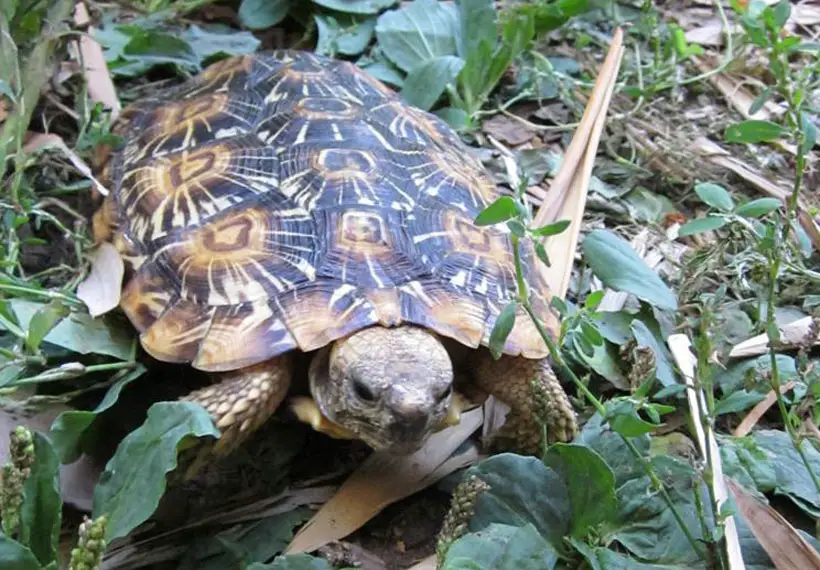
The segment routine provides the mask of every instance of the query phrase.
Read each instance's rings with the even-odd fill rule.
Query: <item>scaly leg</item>
[[[576,435],[578,428],[576,416],[565,392],[547,360],[535,360],[504,355],[496,361],[487,350],[481,350],[474,361],[474,376],[477,383],[483,390],[493,395],[511,408],[504,425],[499,431],[492,445],[525,454],[538,454],[541,448],[542,434],[542,421],[546,426],[548,443],[569,441]]]
[[[245,438],[267,421],[276,410],[288,391],[291,380],[291,359],[289,355],[285,355],[250,367],[220,374],[221,379],[219,383],[193,392],[181,399],[199,403],[209,412],[215,424],[223,434],[211,450],[215,455],[226,455],[235,450]]]

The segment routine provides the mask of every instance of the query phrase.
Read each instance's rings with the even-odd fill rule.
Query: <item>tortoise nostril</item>
[[[376,400],[376,395],[373,390],[362,381],[357,379],[353,379],[352,383],[355,394],[362,400],[368,402],[372,402]]]

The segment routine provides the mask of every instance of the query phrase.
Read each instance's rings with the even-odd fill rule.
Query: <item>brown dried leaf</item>
[[[79,41],[79,54],[75,48],[75,44],[71,44],[73,55],[83,63],[87,78],[89,97],[95,102],[101,103],[107,108],[111,110],[111,116],[112,120],[118,116],[121,108],[114,84],[108,70],[102,48],[98,42],[91,37],[90,18],[84,3],[78,1],[75,8],[74,21],[80,27],[88,26],[88,33],[81,35]]]
[[[482,129],[485,133],[506,144],[513,146],[517,146],[522,144],[531,140],[535,133],[535,131],[522,122],[503,114],[498,114],[482,122]]]
[[[343,484],[335,496],[322,507],[300,530],[284,552],[295,553],[311,552],[331,542],[342,539],[361,527],[387,506],[429,486],[453,471],[471,464],[477,460],[478,454],[475,448],[454,456],[452,454],[482,424],[482,409],[475,409],[462,415],[460,423],[433,434],[422,449],[410,456],[387,456],[380,454],[372,454]]]
[[[89,165],[68,147],[59,135],[50,133],[30,133],[22,149],[24,152],[31,153],[53,149],[57,149],[64,154],[76,169],[83,175],[92,181],[96,189],[104,195],[108,195],[109,191],[95,178]]]
[[[777,570],[820,570],[820,555],[803,538],[787,520],[771,507],[749,493],[733,480],[727,477],[727,484],[743,517],[762,546],[771,559]]]
[[[87,305],[91,317],[96,317],[114,309],[119,305],[121,293],[122,281],[124,273],[124,264],[115,246],[107,242],[102,242],[93,253],[91,259],[92,263],[90,272],[84,281],[80,283],[77,289],[77,296]]]
[[[749,412],[731,434],[735,437],[744,437],[750,433],[754,427],[772,406],[778,401],[774,391],[770,390],[762,401],[758,402]],[[795,385],[795,381],[790,381],[780,387],[781,394],[784,394],[792,389]]]

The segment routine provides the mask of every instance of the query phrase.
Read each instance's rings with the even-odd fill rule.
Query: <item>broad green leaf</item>
[[[620,291],[630,293],[641,299],[662,309],[673,310],[677,308],[677,302],[674,294],[662,280],[658,277],[632,249],[627,242],[608,230],[596,230],[587,235],[582,244],[586,260],[595,274],[605,286]]]
[[[252,54],[257,50],[261,43],[251,32],[239,32],[226,26],[219,26],[215,25],[205,26],[191,25],[188,29],[181,33],[180,37],[188,43],[198,58],[200,65],[208,64],[210,59],[220,55],[230,56]]]
[[[100,403],[92,411],[80,410],[71,410],[62,412],[54,421],[50,429],[50,435],[57,453],[62,463],[71,463],[77,460],[82,452],[80,444],[83,436],[91,425],[98,415],[112,407],[117,401],[122,390],[130,383],[142,375],[146,370],[144,366],[140,364],[135,369],[125,372],[115,383],[111,385]]]
[[[444,121],[452,128],[457,131],[466,130],[470,128],[471,122],[469,115],[461,109],[453,107],[445,107],[434,110],[433,113]]]
[[[392,6],[397,3],[397,0],[311,0],[316,4],[335,11],[356,14],[361,14],[372,15]]]
[[[241,24],[250,29],[256,30],[268,28],[279,24],[287,15],[292,5],[293,0],[242,0],[238,12],[238,16]]]
[[[776,123],[770,121],[758,120],[747,120],[732,125],[727,128],[725,135],[726,142],[753,143],[766,142],[776,140],[784,135],[784,129]]]
[[[557,0],[550,3],[530,3],[520,6],[516,6],[513,10],[519,12],[523,12],[532,17],[535,24],[535,31],[539,35],[558,28],[568,21],[572,17],[579,15],[589,10],[590,4],[588,0]]]
[[[715,379],[722,392],[726,394],[738,391],[745,388],[753,389],[765,395],[771,388],[767,377],[771,372],[771,361],[768,353],[757,357],[729,363],[724,371],[720,374],[716,375]],[[778,354],[776,360],[781,382],[785,382],[792,379],[798,380],[796,388],[798,398],[805,392],[805,385],[799,380],[794,359],[786,354]]]
[[[597,309],[604,297],[605,293],[603,290],[598,290],[590,293],[585,300],[584,307],[589,310],[593,310]]]
[[[816,143],[817,139],[817,130],[813,118],[804,112],[800,112],[800,127],[803,133],[804,138],[801,145],[801,150],[803,154],[809,153]]]
[[[469,523],[469,531],[479,531],[494,523],[518,525],[532,523],[538,532],[554,547],[560,550],[563,538],[571,528],[571,507],[567,483],[557,471],[545,465],[536,458],[505,453],[493,456],[467,470],[465,477],[476,476],[488,484],[490,489],[480,494],[475,505],[474,515]]]
[[[307,554],[291,554],[279,556],[275,559],[271,565],[255,564],[249,566],[247,570],[333,570],[333,566],[324,559],[311,556]]]
[[[20,540],[29,547],[41,564],[45,566],[56,560],[62,516],[62,504],[59,474],[59,461],[50,441],[43,435],[34,430],[33,435],[35,458],[29,478],[25,482],[23,490],[23,503],[21,511]]]
[[[620,367],[622,359],[616,346],[611,343],[605,343],[597,347],[593,345],[593,352],[591,356],[582,355],[578,355],[582,363],[591,369],[621,390],[627,391],[631,388],[629,382]]]
[[[93,319],[85,313],[73,313],[53,328],[44,338],[44,342],[50,343],[80,354],[98,354],[111,356],[120,360],[130,360],[134,340],[133,331],[125,321],[119,327],[112,316],[107,316],[103,318]],[[36,312],[46,305],[22,299],[13,299],[11,305],[22,328],[27,329]]]
[[[515,202],[510,196],[501,196],[481,212],[476,218],[474,223],[479,226],[484,226],[497,224],[513,218],[517,214],[517,210]]]
[[[314,19],[317,25],[318,39],[315,52],[321,55],[334,56],[338,54],[349,55],[357,55],[364,51],[372,39],[377,19],[371,17],[364,19],[360,17],[341,14],[336,16],[316,13]]]
[[[455,56],[442,56],[424,62],[410,72],[405,79],[404,85],[400,95],[410,104],[424,110],[429,110],[445,90],[447,86],[453,84],[464,64],[463,60]]]
[[[745,390],[740,390],[731,393],[727,396],[718,400],[715,404],[713,414],[715,417],[730,413],[735,413],[747,410],[766,398],[763,394],[754,392],[749,392]]]
[[[616,512],[615,475],[599,454],[588,447],[577,444],[565,444],[557,443],[550,448],[545,458],[545,463],[562,475],[568,490],[572,515],[571,537],[584,538],[596,526],[607,523],[614,518]]]
[[[402,71],[385,56],[377,44],[368,53],[364,55],[357,61],[357,65],[378,80],[397,88],[402,88],[404,81],[404,76]]]
[[[490,49],[494,50],[498,41],[497,16],[494,0],[461,0],[459,4],[460,28],[458,53],[464,59],[468,59],[479,43],[483,41],[488,43]]]
[[[443,3],[432,0],[416,0],[401,8],[385,12],[379,16],[376,26],[376,34],[379,45],[385,55],[404,72],[408,73],[424,62],[437,57],[457,55],[458,11],[455,4]]]
[[[540,535],[530,522],[521,526],[505,524],[490,524],[483,530],[465,535],[452,543],[446,553],[441,569],[446,570],[552,570],[558,561],[558,555],[551,545]]]
[[[640,464],[632,454],[620,436],[611,429],[602,418],[600,414],[596,413],[589,419],[576,439],[575,443],[583,444],[597,452],[606,462],[612,470],[616,480],[616,488],[620,487],[629,480],[643,476],[644,472]],[[639,436],[631,441],[642,455],[647,455],[650,448],[650,436]]]
[[[123,49],[123,56],[129,58],[138,58],[143,62],[155,64],[164,63],[175,64],[190,68],[199,68],[199,58],[189,43],[177,36],[168,33],[156,31],[143,31],[134,35]]]
[[[622,435],[628,438],[639,436],[650,433],[655,430],[658,426],[641,419],[633,406],[630,402],[621,400],[611,400],[606,403],[606,407],[608,411],[607,418],[613,430]]]
[[[678,235],[681,237],[685,237],[708,231],[713,231],[726,225],[728,221],[725,217],[709,215],[705,217],[692,220],[682,225],[679,229]]]
[[[220,433],[203,407],[192,402],[159,402],[150,407],[146,421],[138,428],[123,439],[101,477],[94,494],[94,518],[104,514],[108,515],[107,540],[123,537],[151,516],[165,491],[167,474],[176,468],[178,448],[186,440],[192,437],[199,438],[208,436],[219,437]]]
[[[573,545],[584,557],[589,564],[591,570],[691,570],[692,566],[662,564],[662,565],[647,564],[639,561],[633,556],[601,547],[592,547],[585,543],[579,540],[571,539]]]
[[[655,356],[656,362],[656,374],[657,378],[664,387],[677,384],[678,383],[672,358],[665,343],[657,323],[654,319],[649,320],[651,327],[644,321],[636,318],[632,322],[630,327],[633,335],[639,346],[645,346],[651,348]]]
[[[57,324],[61,319],[68,315],[69,309],[62,305],[52,303],[42,307],[36,311],[29,322],[28,332],[26,336],[26,344],[29,349],[36,352],[39,348],[41,343],[45,337]]]
[[[755,489],[762,493],[770,493],[787,497],[811,517],[817,518],[820,514],[820,495],[814,485],[810,475],[787,433],[779,430],[757,430],[746,438],[725,438],[721,443],[721,455],[724,460],[726,476],[734,477],[745,486]],[[803,440],[802,449],[813,472],[820,473],[820,453],[809,441]]]
[[[219,549],[219,553],[215,555],[211,548],[202,548],[201,544],[191,543],[185,557],[188,563],[187,568],[196,568],[196,570],[224,570],[235,566],[237,552],[247,560],[269,560],[284,550],[293,537],[295,527],[307,521],[314,512],[305,506],[290,511],[273,515],[248,525],[235,525],[219,532],[218,539],[221,543],[213,546]],[[226,551],[225,546],[226,542],[234,546],[234,551]],[[271,566],[259,564],[260,568],[270,569]],[[287,458],[292,458],[294,454],[289,454]]]
[[[782,0],[774,5],[767,8],[766,13],[771,14],[770,23],[778,32],[783,27],[788,20],[791,12],[791,6],[789,0]]]
[[[31,550],[18,542],[5,535],[0,532],[0,567],[4,570],[42,570],[42,569],[36,557]]]
[[[778,198],[760,198],[758,199],[752,200],[738,207],[734,213],[737,215],[749,218],[759,218],[779,208],[783,204]]]
[[[644,563],[651,563],[688,568],[701,568],[702,561],[686,538],[668,505],[660,494],[654,490],[648,477],[642,474],[629,480],[617,488],[618,510],[616,521],[609,525],[608,539],[618,542]],[[664,483],[672,503],[682,519],[684,524],[698,542],[701,538],[701,524],[694,493],[699,493],[702,504],[708,504],[708,493],[698,474],[688,463],[663,454],[650,460],[652,468]],[[707,532],[714,525],[707,519]]]
[[[700,183],[695,186],[695,191],[704,203],[715,208],[726,211],[731,211],[735,205],[734,201],[728,191],[716,184],[710,183]]]
[[[509,302],[500,313],[497,318],[492,329],[488,343],[488,347],[494,358],[498,359],[503,352],[506,341],[514,326],[516,318],[517,302]]]
[[[566,230],[569,226],[571,222],[570,220],[559,220],[559,221],[551,223],[533,230],[531,232],[533,235],[541,237],[546,237],[559,234]]]

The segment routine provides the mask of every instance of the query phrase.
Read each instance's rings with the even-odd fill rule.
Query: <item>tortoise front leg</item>
[[[290,355],[283,355],[271,360],[252,366],[229,372],[220,373],[221,380],[216,384],[193,392],[181,399],[199,403],[209,412],[215,424],[223,433],[211,451],[218,455],[226,455],[235,450],[246,437],[265,423],[274,413],[287,393],[290,385],[292,372]]]
[[[541,422],[546,424],[547,437],[549,444],[556,441],[569,442],[578,431],[577,419],[567,396],[547,359],[535,360],[504,355],[498,360],[493,359],[488,350],[482,350],[475,356],[473,373],[476,383],[485,391],[493,395],[511,408],[505,424],[495,437],[494,446],[525,454],[536,454],[540,452],[543,432]]]

